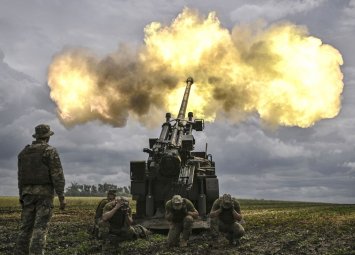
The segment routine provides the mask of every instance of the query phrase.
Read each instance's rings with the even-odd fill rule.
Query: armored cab
[[[192,111],[188,113],[188,118],[184,119],[191,87],[193,83],[193,79],[189,77],[186,82],[186,88],[179,112],[176,119],[172,118],[170,113],[166,113],[166,118],[163,124],[159,138],[149,138],[149,148],[144,148],[143,151],[149,154],[147,161],[130,161],[131,194],[136,203],[135,221],[151,229],[168,229],[168,222],[164,219],[165,211],[165,204],[173,195],[178,194],[192,201],[199,213],[199,219],[194,222],[194,228],[209,228],[209,222],[206,216],[209,212],[212,206],[213,201],[219,197],[219,188],[218,179],[215,172],[215,163],[212,158],[212,154],[207,154],[207,143],[205,151],[194,151],[195,140],[192,131],[203,131],[204,127],[204,119],[194,119]]]

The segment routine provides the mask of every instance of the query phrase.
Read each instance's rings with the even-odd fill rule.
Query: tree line
[[[100,197],[102,196],[106,196],[108,191],[111,190],[117,190],[116,194],[119,196],[129,196],[130,194],[130,186],[126,186],[120,187],[116,185],[107,183],[94,185],[84,184],[79,184],[75,182],[72,182],[70,186],[66,188],[65,196],[96,196]]]

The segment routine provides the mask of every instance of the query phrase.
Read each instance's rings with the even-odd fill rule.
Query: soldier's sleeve
[[[21,200],[22,192],[22,186],[20,182],[20,170],[21,166],[20,153],[18,156],[18,174],[17,172],[18,176],[18,183],[19,197]]]
[[[166,202],[165,207],[165,219],[168,219],[166,220],[171,221],[173,217],[172,207],[172,203],[170,199],[169,201]]]
[[[213,204],[211,209],[210,213],[219,209],[220,208],[219,203],[219,199],[216,199]]]
[[[108,204],[107,202],[103,208],[103,210],[102,214],[103,214],[112,210],[113,208],[114,207],[112,202],[109,202]]]
[[[56,149],[52,147],[51,147],[49,151],[48,152],[49,156],[49,160],[48,164],[49,164],[50,173],[54,188],[59,198],[64,196],[65,179],[60,159]]]
[[[172,209],[171,200],[170,200],[166,202],[165,207],[166,214],[171,213],[171,207]]]
[[[236,212],[240,214],[241,212],[241,210],[239,202],[237,200],[233,198],[233,205]]]
[[[196,210],[193,204],[190,200],[187,199],[185,200],[186,202],[187,211],[193,212],[197,211]]]

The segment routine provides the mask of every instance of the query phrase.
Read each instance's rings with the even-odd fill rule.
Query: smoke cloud
[[[129,117],[137,119],[146,125],[155,125],[161,122],[165,111],[177,113],[185,86],[184,80],[190,75],[196,81],[192,88],[188,105],[188,111],[193,111],[196,117],[212,121],[222,115],[237,122],[250,113],[257,113],[264,122],[270,125],[309,127],[321,119],[334,117],[339,113],[343,86],[341,69],[342,58],[339,52],[331,46],[322,43],[320,39],[310,36],[305,28],[288,23],[276,24],[266,27],[262,24],[255,24],[248,26],[235,26],[231,32],[222,27],[214,12],[203,18],[197,11],[186,9],[168,26],[155,22],[146,26],[144,44],[138,49],[133,49],[126,45],[121,45],[117,51],[103,58],[97,56],[88,49],[74,48],[65,48],[54,57],[48,71],[48,84],[51,90],[51,97],[58,106],[58,114],[63,124],[69,126],[96,120],[118,127],[124,127]]]

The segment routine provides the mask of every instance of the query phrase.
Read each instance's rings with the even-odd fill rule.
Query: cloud
[[[342,166],[348,169],[348,174],[353,176],[354,178],[355,176],[355,162],[345,162],[340,166]]]
[[[307,201],[318,201],[336,203],[353,203],[353,198],[355,194],[354,189],[349,189],[355,179],[333,178],[326,178],[308,175],[292,176],[281,176],[273,174],[265,174],[263,175],[255,176],[233,175],[224,175],[219,177],[221,190],[222,193],[228,193],[232,194],[238,198],[260,198],[278,200]]]
[[[57,148],[60,155],[67,183],[74,182],[94,184],[106,182],[112,183],[122,186],[130,185],[129,172],[129,162],[133,160],[143,160],[147,157],[142,151],[142,147],[148,147],[148,137],[157,135],[160,130],[147,130],[135,122],[129,122],[126,129],[117,129],[94,122],[68,129],[61,125],[55,113],[55,106],[49,99],[49,88],[27,75],[12,68],[7,63],[1,62],[0,67],[0,141],[0,195],[17,195],[17,155],[25,145],[31,143],[34,127],[40,123],[47,123],[56,134],[50,138],[50,144]]]
[[[324,118],[333,118],[338,114],[340,107],[340,97],[343,88],[341,66],[343,62],[340,53],[330,45],[322,44],[320,39],[308,35],[305,28],[286,23],[273,26],[265,30],[261,29],[253,36],[254,30],[246,26],[240,27],[236,26],[231,33],[222,27],[214,13],[210,13],[206,18],[186,7],[168,27],[156,22],[149,24],[145,29],[145,43],[138,52],[131,51],[129,46],[120,47],[118,51],[100,59],[93,52],[78,48],[68,48],[56,54],[49,68],[48,83],[51,89],[51,97],[58,107],[58,112],[64,125],[71,126],[98,119],[117,127],[123,127],[129,117],[136,116],[140,120],[151,120],[154,115],[151,109],[171,109],[171,102],[181,87],[179,80],[189,72],[198,82],[194,86],[196,93],[195,100],[190,100],[188,110],[196,111],[206,119],[211,120],[221,112],[233,118],[253,112],[258,112],[260,118],[270,125],[300,126],[305,128]],[[186,37],[190,37],[194,44],[186,44]],[[217,57],[219,64],[211,64]]]
[[[71,2],[53,2],[25,1],[13,0],[2,4],[0,11],[0,29],[1,33],[0,44],[7,56],[8,63],[18,70],[28,73],[39,80],[45,80],[46,74],[46,68],[50,63],[52,55],[67,45],[85,47],[89,47],[99,54],[103,54],[114,51],[120,42],[128,42],[135,44],[143,40],[142,31],[147,24],[153,21],[160,20],[169,21],[177,13],[172,7],[179,9],[183,8],[184,3],[176,3],[161,1],[143,3],[139,1],[117,1],[93,2],[82,0]],[[165,15],[170,12],[171,17]]]
[[[341,18],[341,23],[343,27],[342,28],[346,31],[350,32],[354,32],[355,28],[355,0],[350,0],[350,1],[347,6],[343,9],[343,14]]]
[[[242,124],[229,126],[221,123],[206,124],[205,132],[209,150],[216,162],[216,172],[220,182],[220,189],[222,193],[227,192],[243,198],[257,198],[308,201],[316,201],[354,203],[353,195],[354,193],[353,185],[355,178],[354,173],[351,169],[353,162],[355,146],[355,138],[353,134],[353,123],[343,119],[323,121],[309,129],[291,128],[281,128],[277,130],[268,130],[264,128],[254,119],[250,119]]]
[[[309,159],[316,156],[317,154],[303,145],[303,144],[296,140],[279,139],[277,132],[264,130],[260,123],[250,120],[237,125],[222,125],[215,123],[211,125],[207,125],[206,130],[209,147],[219,169],[223,169],[223,174],[237,174],[252,175],[265,173],[269,171],[276,172],[282,171],[286,172],[296,168],[304,167]]]
[[[355,121],[354,116],[355,74],[353,52],[354,39],[351,33],[353,21],[353,0],[343,9],[344,1],[297,1],[280,1],[252,2],[248,5],[241,1],[231,1],[224,4],[214,1],[188,1],[183,3],[158,1],[143,3],[135,1],[114,1],[96,2],[80,1],[63,4],[59,2],[18,1],[14,0],[2,5],[0,12],[0,46],[5,54],[0,54],[0,195],[17,195],[17,153],[27,144],[31,142],[34,126],[42,122],[50,124],[55,133],[49,142],[59,150],[68,185],[72,182],[95,184],[104,181],[124,186],[129,185],[129,161],[134,160],[146,160],[147,156],[141,149],[148,146],[148,139],[159,136],[160,128],[148,129],[130,119],[126,127],[119,129],[93,122],[67,129],[61,125],[56,116],[55,107],[49,98],[49,92],[44,79],[47,67],[54,52],[61,50],[66,45],[89,47],[99,54],[105,54],[116,49],[119,41],[127,41],[134,44],[143,40],[142,29],[153,20],[168,24],[182,10],[184,3],[209,11],[215,10],[227,27],[233,27],[234,23],[262,17],[269,21],[281,19],[291,19],[310,26],[311,33],[321,34],[321,40],[334,42],[334,46],[339,49],[344,57],[344,87],[341,112],[336,118],[319,122],[310,129],[282,128],[270,131],[261,124],[257,114],[237,125],[218,119],[213,123],[207,123],[204,132],[195,133],[196,150],[204,151],[206,142],[216,164],[216,172],[220,182],[220,193],[228,192],[239,197],[248,198],[355,203],[354,182]],[[348,30],[339,29],[341,24],[347,25]],[[344,10],[344,16],[332,15],[340,13],[339,9]],[[162,122],[165,116],[153,116]],[[229,16],[229,10],[236,10]],[[31,77],[40,78],[40,82]]]
[[[294,14],[307,12],[321,5],[325,0],[310,0],[284,1],[270,0],[268,1],[264,1],[263,4],[245,4],[231,12],[230,16],[232,21],[236,22],[240,22],[244,23],[254,21],[258,19],[263,19],[268,21],[272,21],[284,18],[288,15],[294,15]]]
[[[0,50],[0,61],[2,62],[3,61],[5,56],[3,51],[2,50],[1,48]]]

